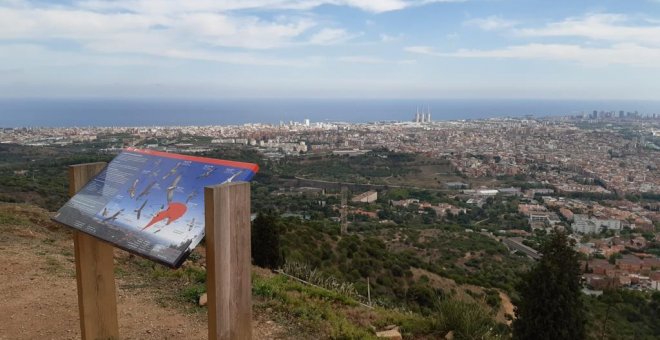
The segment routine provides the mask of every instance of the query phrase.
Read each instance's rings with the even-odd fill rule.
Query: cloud
[[[153,54],[159,56],[178,59],[205,61],[249,65],[276,66],[292,66],[296,67],[304,66],[308,66],[313,63],[312,60],[298,60],[271,58],[267,58],[249,53],[221,52],[211,52],[203,50],[191,50],[169,49],[171,50],[160,51]]]
[[[268,55],[256,58],[257,52],[300,45],[329,45],[342,43],[359,35],[339,27],[324,27],[307,11],[325,5],[350,7],[373,13],[389,12],[436,2],[449,2],[457,0],[226,0],[222,1],[210,0],[183,1],[165,0],[118,0],[114,1],[82,0],[65,3],[34,2],[25,0],[9,0],[0,4],[0,42],[28,41],[48,47],[52,41],[66,41],[74,44],[79,53],[88,53],[92,55],[117,53],[197,60],[213,60],[221,62],[267,64]],[[258,17],[253,10],[283,11],[278,15]],[[395,37],[383,36],[383,40],[392,41]],[[230,52],[226,49],[248,50]],[[280,59],[273,62],[279,64],[285,61]]]
[[[0,8],[0,39],[68,39],[78,41],[84,44],[88,42],[118,44],[127,39],[134,40],[142,37],[147,44],[160,41],[167,44],[198,43],[213,46],[265,49],[283,46],[317,24],[307,18],[281,18],[277,21],[265,21],[253,16],[238,17],[212,13],[185,13],[174,16],[159,16],[136,13],[100,13],[84,10],[68,9],[14,9]],[[135,47],[139,53],[139,45]]]
[[[319,2],[329,4],[349,6],[370,12],[377,13],[387,12],[401,10],[412,7],[417,7],[429,4],[436,3],[463,2],[467,0],[336,0],[334,1],[330,0],[328,1],[317,1]]]
[[[228,0],[222,1],[210,0],[184,1],[162,0],[122,0],[112,1],[90,0],[78,2],[82,7],[95,10],[127,10],[145,13],[170,14],[175,13],[197,11],[210,12],[258,9],[287,10],[310,10],[325,5],[345,6],[359,9],[366,12],[379,13],[401,10],[411,7],[421,6],[432,3],[451,2],[460,2],[465,0]]]
[[[429,46],[409,46],[404,48],[405,51],[413,53],[429,55],[439,55],[435,52],[434,52],[433,48]]]
[[[344,0],[335,2],[334,4],[341,4],[367,11],[377,13],[393,11],[400,10],[413,5],[415,3],[412,1],[394,0]]]
[[[633,44],[617,44],[611,47],[597,48],[585,47],[573,44],[543,44],[534,43],[523,45],[509,46],[504,48],[487,50],[473,49],[462,49],[452,52],[439,52],[428,46],[413,46],[405,48],[407,52],[440,57],[465,58],[524,59],[577,62],[585,65],[600,66],[618,64],[658,68],[660,67],[660,48],[651,48]]]
[[[399,41],[403,39],[403,35],[401,34],[396,35],[380,34],[380,37],[379,35],[381,42],[382,42],[386,43]]]
[[[51,68],[62,67],[78,67],[82,65],[99,65],[117,67],[132,65],[156,66],[165,65],[164,61],[155,61],[143,56],[123,56],[119,58],[109,56],[82,54],[71,51],[59,50],[55,51],[36,44],[17,43],[15,44],[3,44],[0,50],[0,64],[4,67],[23,68],[27,69],[37,67]],[[19,60],[15,56],[21,56]]]
[[[380,64],[387,63],[388,61],[384,59],[375,57],[367,56],[346,56],[338,58],[339,61],[349,63],[371,64]]]
[[[371,56],[355,55],[353,56],[347,56],[339,57],[338,60],[342,62],[348,63],[365,64],[413,64],[417,61],[408,59],[400,60],[390,60]]]
[[[210,45],[259,49],[266,49],[284,46],[317,24],[308,19],[289,19],[278,22],[267,22],[255,17],[234,17],[222,14],[206,13],[197,13],[182,15],[171,28],[182,35],[194,37]]]
[[[101,55],[121,54],[120,59],[125,55],[136,55],[240,64],[267,65],[301,65],[306,63],[294,58],[290,60],[274,58],[266,53],[256,53],[252,51],[280,48],[305,43],[303,35],[319,25],[306,16],[279,16],[271,20],[264,20],[255,16],[200,12],[186,12],[174,14],[153,14],[142,10],[130,11],[107,11],[58,6],[46,6],[34,7],[26,2],[15,2],[12,6],[0,7],[0,42],[13,45],[18,41],[29,41],[34,44],[42,44],[47,52],[38,54],[43,58],[48,58],[50,42],[63,40],[74,44],[67,50],[86,56],[88,60],[98,59],[101,63]],[[151,9],[157,12],[168,12],[161,8]],[[328,44],[332,37],[326,33],[325,37]],[[56,55],[55,50],[50,55]]]
[[[601,41],[625,43],[636,43],[648,45],[660,45],[660,24],[651,20],[646,20],[642,23],[633,24],[630,17],[622,14],[604,13],[597,14],[589,14],[579,18],[568,18],[562,21],[552,23],[540,28],[529,28],[519,29],[514,32],[518,35],[525,37],[579,37],[594,40]]]
[[[318,32],[313,35],[309,40],[310,44],[321,45],[330,45],[339,43],[351,39],[356,35],[349,34],[345,29],[340,29],[324,28]]]
[[[517,22],[503,19],[497,16],[490,16],[485,18],[476,18],[467,20],[462,24],[469,26],[477,27],[483,30],[487,31],[500,30],[504,29],[511,28],[517,25]]]
[[[216,62],[243,65],[306,67],[318,62],[313,58],[285,59],[264,56],[246,52],[220,52],[197,49],[159,48],[155,49],[147,48],[142,49],[140,55],[130,55],[124,50],[124,46],[118,47],[114,46],[110,47],[104,46],[108,51],[99,48],[99,52],[85,53],[80,53],[76,51],[58,50],[51,50],[39,45],[18,43],[16,44],[4,44],[0,50],[0,65],[18,67],[35,67],[54,68],[58,67],[101,66],[119,67],[128,66],[172,66],[171,60],[187,60]],[[156,60],[149,57],[163,57]],[[18,60],[16,56],[22,56]]]
[[[491,49],[461,49],[454,51],[438,51],[430,46],[410,46],[403,49],[408,52],[430,56],[460,58],[522,59],[571,62],[594,66],[621,65],[656,68],[660,68],[660,25],[648,19],[633,24],[631,17],[621,14],[601,13],[599,14],[590,14],[577,18],[570,18],[535,28],[517,28],[517,23],[492,16],[487,18],[467,20],[464,24],[478,27],[485,30],[512,28],[513,38],[537,38],[560,37],[583,38],[582,42],[560,43],[552,43],[534,42]]]
[[[5,0],[0,5],[0,42],[14,44],[18,41],[28,41],[32,44],[43,45],[45,52],[64,41],[72,53],[86,54],[85,57],[92,60],[102,55],[115,56],[119,59],[127,55],[158,57],[240,64],[273,65],[307,65],[313,57],[301,59],[276,57],[272,50],[305,45],[329,45],[340,44],[360,35],[342,28],[331,22],[317,22],[311,10],[326,5],[349,7],[372,13],[382,13],[439,2],[451,2],[460,0],[191,0],[184,1],[168,0],[72,0],[68,2],[49,2],[22,0]],[[383,35],[382,40],[393,41],[396,37]],[[270,15],[260,16],[265,10]]]

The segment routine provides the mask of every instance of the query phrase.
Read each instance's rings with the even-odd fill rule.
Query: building
[[[498,192],[503,195],[506,196],[522,196],[522,193],[520,188],[517,188],[512,187],[508,188],[502,188],[498,189]]]
[[[421,112],[420,111],[418,106],[417,111],[415,117],[413,121],[416,123],[431,123],[431,116],[430,109],[427,108],[426,112],[425,113],[423,108]]]
[[[440,203],[436,206],[431,206],[430,208],[434,210],[436,212],[437,216],[445,216],[448,212],[452,214],[453,215],[459,215],[462,211],[462,213],[466,213],[466,209],[464,208],[459,208],[450,204],[444,203]]]
[[[660,271],[655,271],[650,274],[650,288],[654,290],[660,291]]]
[[[547,217],[547,213],[530,213],[529,215],[528,222],[531,226],[540,225],[545,225]]]
[[[536,195],[547,195],[555,193],[553,189],[540,188],[538,189],[529,189],[525,191],[525,196],[532,198]]]
[[[599,233],[604,229],[609,230],[620,231],[622,227],[621,221],[613,219],[598,219],[593,217],[589,218],[587,215],[581,214],[574,214],[574,221],[572,225],[573,231],[584,234],[595,234]]]
[[[573,220],[574,215],[572,211],[564,207],[561,207],[559,210],[560,213],[566,220],[571,221]]]
[[[650,257],[642,259],[642,272],[650,272],[656,270],[660,270],[660,258],[654,257]]]
[[[598,225],[593,221],[587,218],[581,218],[585,215],[575,215],[575,220],[572,226],[573,231],[584,234],[592,234],[599,233],[600,229]]]
[[[499,191],[495,189],[480,189],[482,190],[477,190],[477,194],[479,195],[486,196],[493,196],[497,195]]]
[[[376,201],[378,196],[376,191],[369,191],[362,193],[354,197],[353,197],[351,201],[355,203],[371,203]]]
[[[470,186],[468,184],[461,182],[446,182],[445,185],[448,189],[466,189]]]
[[[616,266],[620,269],[627,272],[637,273],[641,271],[642,267],[642,263],[643,263],[641,259],[633,255],[623,255],[623,257],[616,260]]]
[[[352,211],[353,214],[358,215],[365,216],[369,218],[376,219],[378,219],[378,215],[377,212],[368,211],[361,209],[356,209]]]

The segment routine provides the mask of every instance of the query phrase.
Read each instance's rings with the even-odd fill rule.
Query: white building
[[[368,191],[363,193],[362,193],[352,198],[352,202],[371,203],[376,201],[377,199],[377,192],[375,191]]]
[[[584,234],[595,234],[600,233],[603,228],[610,230],[620,231],[622,227],[621,221],[613,219],[598,219],[594,217],[590,218],[586,215],[582,214],[575,214],[574,217],[574,221],[572,225],[573,231]]]

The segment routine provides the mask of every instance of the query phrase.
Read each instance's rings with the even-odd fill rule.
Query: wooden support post
[[[367,277],[367,288],[368,302],[369,306],[372,306],[371,300],[370,287],[370,279],[371,278]]]
[[[208,322],[208,339],[213,340],[238,340],[251,339],[252,328],[251,275],[250,184],[243,182],[214,186],[205,188],[205,225],[207,266]]]
[[[117,315],[116,292],[113,265],[113,250],[112,246],[84,233],[76,231],[73,238],[74,240],[78,301],[81,330],[81,336],[83,340],[111,339],[119,339]],[[69,176],[70,180],[69,193],[72,196],[84,187],[83,186],[104,168],[106,164],[105,162],[74,165],[69,168]]]

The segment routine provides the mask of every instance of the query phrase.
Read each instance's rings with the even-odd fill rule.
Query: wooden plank
[[[252,328],[251,277],[250,184],[237,182],[205,188],[205,225],[207,262],[208,336],[209,340],[236,340],[251,339]]]
[[[96,175],[102,171],[107,164],[106,162],[98,162],[94,163],[89,163],[83,164],[73,165],[69,167],[69,196],[73,196],[79,191]]]
[[[82,232],[74,232],[74,246],[75,252],[78,301],[82,339],[86,340],[109,339],[119,339],[117,315],[116,292],[114,275],[113,250],[112,246]],[[69,176],[70,180],[69,193],[72,196],[84,187],[84,185],[103,169],[107,163],[93,163],[76,165],[69,167]]]

